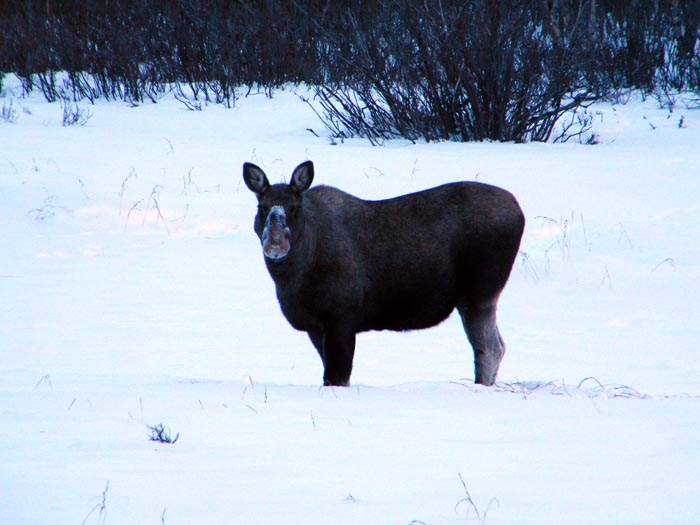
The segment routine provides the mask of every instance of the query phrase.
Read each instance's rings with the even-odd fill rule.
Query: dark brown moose
[[[276,292],[283,314],[294,328],[307,332],[324,364],[324,385],[348,386],[351,373],[357,333],[372,330],[390,330],[401,331],[431,327],[443,321],[457,307],[475,356],[475,382],[486,385],[494,384],[505,347],[496,323],[497,301],[509,277],[524,228],[524,216],[514,197],[503,189],[476,182],[458,182],[387,200],[365,201],[332,187],[318,186],[309,190],[314,174],[313,162],[307,161],[295,168],[290,183],[271,185],[262,169],[251,163],[243,164],[243,177],[248,188],[257,195],[258,209],[253,229],[261,240],[266,266],[276,285]]]

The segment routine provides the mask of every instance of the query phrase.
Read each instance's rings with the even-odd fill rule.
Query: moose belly
[[[309,331],[323,329],[325,322],[330,319],[345,319],[359,332],[374,330],[386,330],[401,331],[425,328],[437,325],[448,317],[457,304],[456,294],[425,285],[423,286],[392,288],[381,291],[376,289],[363,291],[357,288],[354,293],[339,295],[328,293],[324,295],[318,294],[284,294],[278,297],[282,311],[290,324],[297,330]]]
[[[426,328],[437,325],[446,319],[455,308],[457,302],[455,295],[435,293],[435,290],[423,288],[399,291],[385,296],[378,300],[371,301],[365,304],[361,331],[370,330],[385,330],[402,331]]]

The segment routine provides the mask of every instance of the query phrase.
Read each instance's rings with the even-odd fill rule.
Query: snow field
[[[697,352],[700,285],[700,114],[679,104],[672,114],[648,100],[596,106],[598,144],[414,144],[397,140],[377,149],[358,139],[332,146],[316,117],[288,88],[271,99],[251,95],[230,111],[213,105],[194,113],[170,98],[136,107],[98,101],[85,127],[61,127],[61,108],[34,95],[25,99],[7,78],[4,97],[20,108],[15,124],[0,122],[0,521],[7,524],[60,523],[429,523],[547,523],[692,524],[700,511],[700,359]],[[305,335],[292,330],[281,315],[252,227],[256,201],[241,182],[241,163],[255,161],[276,181],[289,177],[294,166],[308,158],[316,164],[316,184],[332,184],[364,198],[385,198],[455,180],[478,180],[503,186],[518,197],[528,222],[518,261],[500,302],[499,323],[508,347],[496,389],[474,387],[471,352],[457,317],[433,329],[405,334],[370,333],[359,336],[351,389],[319,388],[322,365]],[[148,426],[162,423],[181,438],[171,446],[148,441]]]

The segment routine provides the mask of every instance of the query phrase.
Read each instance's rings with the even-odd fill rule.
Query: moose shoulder
[[[277,296],[284,315],[294,328],[307,332],[324,364],[324,385],[349,385],[357,333],[370,330],[411,330],[433,326],[446,319],[456,307],[474,352],[476,382],[487,386],[494,383],[505,348],[496,323],[497,302],[510,274],[524,228],[524,216],[514,197],[503,189],[475,182],[458,182],[387,200],[365,201],[329,186],[310,187],[314,174],[313,163],[307,160],[295,169],[289,184],[270,184],[262,169],[251,163],[243,164],[243,176],[247,187],[257,195],[258,207],[254,228],[261,241],[266,266],[276,285]]]

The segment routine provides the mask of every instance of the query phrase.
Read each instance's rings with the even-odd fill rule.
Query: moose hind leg
[[[475,374],[475,383],[489,386],[493,385],[496,379],[500,363],[505,353],[505,345],[497,327],[496,318],[496,302],[479,305],[459,306],[458,309],[467,335],[474,352]]]

